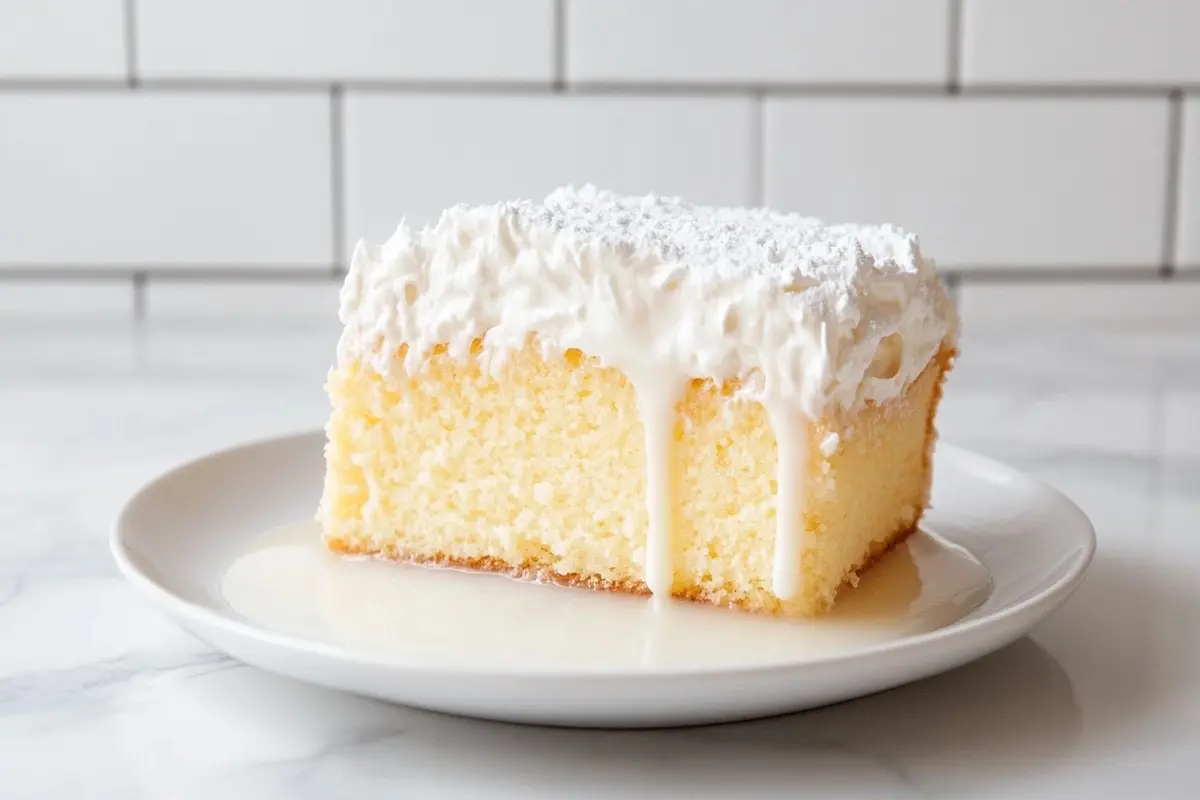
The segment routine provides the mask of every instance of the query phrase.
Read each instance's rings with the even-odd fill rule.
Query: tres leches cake
[[[384,246],[358,245],[342,291],[340,316],[345,328],[327,388],[332,402],[320,519],[328,547],[337,552],[490,571],[593,589],[671,596],[772,614],[810,616],[829,608],[840,588],[915,528],[929,500],[935,410],[955,352],[959,321],[933,267],[913,236],[890,226],[825,225],[817,220],[765,210],[701,207],[668,197],[624,197],[590,187],[554,191],[544,202],[451,208],[433,225],[417,231],[403,224]]]

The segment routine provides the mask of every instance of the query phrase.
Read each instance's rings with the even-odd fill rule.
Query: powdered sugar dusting
[[[899,275],[917,274],[920,256],[917,238],[894,226],[827,225],[816,219],[762,208],[710,207],[690,204],[679,198],[648,195],[639,197],[623,196],[588,185],[581,188],[565,187],[554,192],[540,206],[518,206],[534,224],[632,254],[686,264],[688,268],[718,279],[748,279],[762,276],[781,286],[801,287],[810,283],[829,284],[851,291],[860,273],[867,271]]]

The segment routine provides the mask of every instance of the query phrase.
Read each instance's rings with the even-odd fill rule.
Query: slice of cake
[[[343,336],[328,385],[333,411],[328,424],[327,473],[319,515],[327,543],[334,551],[497,572],[596,589],[677,597],[775,614],[812,615],[830,607],[839,588],[915,528],[929,498],[935,408],[955,351],[958,323],[952,305],[914,237],[892,227],[836,226],[761,209],[708,208],[662,197],[625,197],[589,188],[559,190],[541,202],[448,209],[436,224],[416,231],[403,224],[383,247],[358,244],[342,293]]]

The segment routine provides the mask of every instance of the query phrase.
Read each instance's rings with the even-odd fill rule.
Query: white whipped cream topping
[[[482,338],[484,368],[494,368],[535,333],[547,357],[575,348],[623,371],[635,387],[646,440],[648,529],[643,559],[645,584],[657,596],[669,596],[673,582],[670,471],[674,403],[692,378],[740,379],[739,395],[764,403],[778,442],[778,487],[772,591],[786,601],[801,592],[805,463],[809,437],[804,425],[831,410],[894,399],[918,376],[941,346],[957,337],[959,321],[930,261],[922,256],[916,238],[890,226],[830,226],[813,219],[761,209],[708,208],[660,197],[624,197],[590,187],[557,190],[540,205],[524,202],[447,209],[436,225],[415,231],[403,224],[382,248],[358,243],[341,295],[339,362],[363,358],[385,375],[393,371],[399,346],[408,347],[401,369],[419,372],[433,346],[447,344],[452,355],[466,356],[474,340]],[[839,445],[836,436],[820,443],[827,457]]]
[[[453,354],[465,354],[475,338],[484,338],[483,363],[497,364],[535,332],[548,356],[575,347],[625,371],[631,377],[742,378],[741,394],[752,399],[783,401],[818,419],[832,406],[847,409],[896,397],[921,372],[944,341],[958,335],[956,313],[915,237],[891,226],[824,225],[817,220],[765,210],[701,207],[670,198],[620,196],[590,187],[558,189],[541,204],[519,202],[447,209],[436,224],[416,231],[403,223],[383,247],[358,243],[342,292],[340,317],[345,326],[338,359],[364,358],[386,373],[400,344],[409,347],[403,368],[418,371],[431,347],[445,343]]]

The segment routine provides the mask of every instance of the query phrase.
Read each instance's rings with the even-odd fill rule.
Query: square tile
[[[347,240],[351,243],[360,238],[380,242],[389,237],[403,217],[414,226],[434,221],[444,208],[460,203],[483,204],[518,198],[540,199],[560,185],[591,183],[620,192],[675,194],[696,202],[742,204],[752,201],[753,106],[750,100],[728,98],[587,96],[412,96],[351,92],[346,96],[345,135],[346,146]]]
[[[827,83],[850,82],[892,83],[945,82],[948,59],[948,4],[940,0],[917,0],[899,4],[888,0],[859,0],[851,4],[832,0],[707,0],[701,3],[678,0],[568,0],[566,15],[568,79],[576,81],[718,83]]]
[[[139,0],[139,61],[142,73],[149,78],[260,78],[282,80],[388,80],[392,79],[523,80],[549,82],[554,76],[554,0],[437,0],[310,0],[301,4],[284,0],[210,0],[183,4],[174,0]]]
[[[920,235],[925,251],[945,267],[1136,266],[1154,270],[1161,264],[1168,112],[1166,99],[1018,98],[823,98],[767,100],[765,124],[765,183],[768,203],[833,221],[894,222]]]
[[[0,265],[106,265],[155,267],[196,265],[317,266],[328,270],[332,256],[332,239],[329,97],[325,94],[251,94],[94,92],[83,94],[0,94],[0,219]]]

